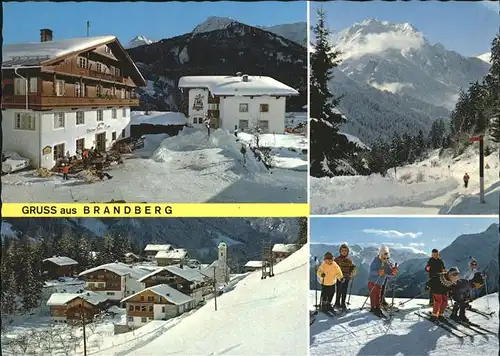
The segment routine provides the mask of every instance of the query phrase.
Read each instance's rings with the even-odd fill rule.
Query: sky
[[[411,218],[395,217],[389,218],[379,217],[375,218],[365,217],[361,218],[349,217],[312,217],[310,224],[310,243],[322,243],[338,245],[345,242],[351,245],[357,244],[362,246],[375,244],[379,245],[383,244],[395,247],[408,247],[429,254],[433,248],[442,249],[450,245],[459,235],[483,232],[493,223],[498,223],[498,218]]]
[[[201,23],[209,16],[229,17],[246,24],[267,26],[281,24],[307,21],[307,6],[305,2],[284,3],[275,1],[249,2],[250,3],[222,1],[220,2],[167,2],[163,3],[131,2],[114,3],[84,2],[53,3],[47,2],[25,2],[21,3],[9,2],[3,4],[3,31],[4,43],[32,42],[40,39],[40,29],[48,28],[53,30],[54,40],[59,39],[85,37],[87,20],[91,22],[90,36],[115,35],[124,46],[134,37],[140,35],[145,36],[153,40],[158,40],[184,34],[192,31],[195,26]]]
[[[317,3],[311,3],[311,23],[315,24],[316,18],[315,8],[322,6],[327,13],[328,27],[335,31],[344,29],[355,23],[360,22],[368,18],[373,18],[398,23],[408,23],[417,29],[433,44],[440,42],[449,50],[453,50],[465,56],[476,56],[490,51],[492,40],[499,31],[500,21],[498,2],[488,1],[475,2],[463,1],[452,1],[448,2],[430,1],[389,2],[377,1],[368,2],[336,1],[335,2]]]

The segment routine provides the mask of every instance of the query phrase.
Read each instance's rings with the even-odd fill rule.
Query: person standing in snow
[[[378,256],[375,257],[370,266],[369,272],[368,285],[369,294],[371,307],[370,312],[379,317],[385,316],[384,315],[381,309],[381,296],[382,287],[385,282],[387,276],[396,276],[398,272],[398,267],[391,267],[389,260],[390,255],[389,248],[381,245]]]
[[[335,310],[331,304],[335,293],[335,285],[337,281],[342,279],[343,277],[342,271],[335,261],[334,263],[332,252],[325,252],[323,260],[317,271],[317,276],[320,280],[321,286],[321,301],[320,310],[328,312],[329,311],[333,312]]]
[[[234,134],[234,135],[237,139],[238,135],[238,129],[237,125],[235,125]]]
[[[468,186],[468,184],[470,177],[466,172],[463,178],[464,183],[464,187],[467,188]]]
[[[478,271],[478,267],[477,262],[476,260],[472,258],[468,268],[465,272],[463,276],[464,279],[468,280],[472,280],[475,275]],[[476,289],[472,291],[472,297],[475,299],[479,296],[480,290]]]
[[[207,134],[209,138],[210,136],[211,131],[210,128],[210,119],[206,119],[204,123],[205,123],[205,127],[207,128]]]
[[[440,259],[439,252],[437,249],[433,249],[432,252],[432,256],[428,261],[425,268],[426,272],[428,272],[428,274],[429,278],[428,283],[429,288],[431,286],[430,281],[435,278],[441,273],[447,270],[445,268],[444,262]],[[430,290],[430,294],[429,292],[430,298],[429,305],[432,306],[434,301],[433,296],[432,290]]]
[[[334,259],[334,262],[340,267],[343,277],[336,285],[336,301],[334,307],[343,310],[347,310],[346,301],[348,290],[349,283],[352,277],[354,277],[356,273],[356,267],[348,256],[349,252],[349,248],[347,244],[342,244],[339,249],[340,255]]]
[[[435,320],[445,321],[444,316],[444,312],[448,305],[448,295],[452,288],[457,282],[459,278],[459,271],[457,267],[452,267],[446,272],[441,273],[437,276],[429,281],[430,286],[433,294],[433,304],[432,319]]]
[[[480,272],[476,272],[471,279],[467,278],[459,279],[456,284],[451,287],[450,291],[450,295],[454,302],[453,308],[450,317],[453,320],[462,322],[469,323],[469,321],[466,317],[465,313],[466,309],[470,309],[471,308],[469,303],[474,299],[475,292],[481,290],[484,284],[484,278]]]

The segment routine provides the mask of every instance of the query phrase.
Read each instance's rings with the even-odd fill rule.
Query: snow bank
[[[166,126],[175,125],[185,125],[188,121],[184,114],[179,112],[150,112],[147,114],[143,111],[137,111],[131,112],[131,121],[130,125],[138,125],[142,124],[161,125]]]

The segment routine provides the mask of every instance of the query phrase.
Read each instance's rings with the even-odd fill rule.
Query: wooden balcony
[[[118,76],[84,68],[76,67],[73,62],[68,62],[68,65],[61,65],[57,66],[56,73],[67,74],[72,76],[93,78],[113,82],[120,83],[124,83],[126,82],[125,78]]]
[[[139,106],[139,99],[135,98],[126,99],[116,98],[80,97],[55,96],[28,95],[28,108],[36,110],[43,110],[61,108],[89,107],[132,106]],[[2,107],[6,108],[21,109],[26,107],[26,96],[21,95],[20,95],[2,97]]]

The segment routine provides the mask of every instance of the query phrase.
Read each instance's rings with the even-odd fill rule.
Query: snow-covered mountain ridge
[[[147,45],[155,42],[157,42],[150,39],[145,36],[137,36],[128,42],[126,48],[133,48],[138,47],[143,45]]]
[[[454,107],[460,88],[467,88],[471,82],[482,79],[489,69],[489,64],[477,58],[469,58],[447,49],[441,44],[431,44],[422,33],[409,24],[399,24],[373,19],[368,19],[363,22],[357,23],[332,35],[332,43],[336,49],[340,50],[342,61],[335,72],[331,87],[336,95],[347,94],[340,102],[340,108],[353,123],[346,125],[346,132],[359,137],[369,144],[373,141],[369,126],[373,124],[392,127],[397,131],[409,132],[411,123],[401,125],[397,121],[404,121],[405,117],[412,117],[410,122],[414,121],[413,129],[428,129],[433,120],[441,116],[448,116],[450,110]],[[353,98],[358,98],[357,106],[353,104]],[[368,131],[363,136],[362,131]]]

